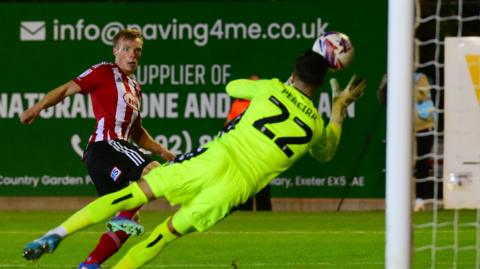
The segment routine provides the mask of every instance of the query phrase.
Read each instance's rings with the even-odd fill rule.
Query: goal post
[[[480,268],[480,213],[478,196],[480,167],[478,140],[480,129],[477,123],[480,111],[480,55],[477,41],[480,34],[480,0],[389,0],[388,19],[388,82],[386,190],[386,220],[385,269],[408,268]],[[428,152],[416,152],[414,157],[412,148],[413,128],[413,89],[414,68],[428,77],[434,108],[434,128],[427,133],[433,137],[433,148]],[[414,220],[412,214],[413,183],[424,186],[415,193],[423,200],[425,212],[416,214]],[[427,174],[412,173],[413,161],[429,160]],[[417,139],[424,134],[419,132],[414,134]],[[431,186],[429,192],[425,191],[425,186]],[[466,210],[462,208],[478,208],[474,210]]]
[[[385,269],[406,269],[411,267],[412,232],[411,209],[412,201],[411,197],[412,175],[412,140],[413,78],[414,12],[414,1],[396,0],[389,0],[388,17],[388,52],[387,71],[388,81],[387,124],[386,201],[386,236]]]

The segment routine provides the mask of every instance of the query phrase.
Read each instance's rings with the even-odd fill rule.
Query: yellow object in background
[[[468,54],[470,55],[465,55],[465,56],[470,74],[474,88],[476,95],[478,104],[480,105],[480,55],[478,54]]]

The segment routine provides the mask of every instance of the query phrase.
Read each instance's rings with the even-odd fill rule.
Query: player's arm
[[[40,112],[44,109],[57,104],[65,99],[65,98],[81,91],[81,89],[79,85],[73,81],[70,81],[66,83],[57,87],[49,92],[39,101],[31,107],[20,114],[20,119],[21,123],[26,124],[31,124],[38,116]]]
[[[366,85],[365,79],[353,75],[350,81],[344,90],[342,91],[337,80],[333,78],[329,81],[332,89],[332,94],[333,104],[329,123],[325,131],[320,138],[318,142],[314,144],[310,150],[310,154],[318,160],[323,162],[328,161],[334,156],[340,140],[342,125],[347,108],[350,104],[354,102],[363,95]]]
[[[229,82],[226,87],[226,90],[227,94],[233,97],[242,99],[251,100],[255,95],[258,91],[258,87],[256,86],[259,81],[257,81],[249,79],[238,79]]]
[[[335,154],[341,137],[342,125],[334,122],[330,122],[326,128],[322,135],[319,139],[310,149],[309,153],[316,159],[321,162],[326,162],[332,159]]]
[[[169,161],[174,160],[176,156],[171,152],[153,139],[146,129],[142,125],[139,117],[134,123],[132,127],[132,138],[135,143],[139,146],[155,154],[161,156],[165,160]]]

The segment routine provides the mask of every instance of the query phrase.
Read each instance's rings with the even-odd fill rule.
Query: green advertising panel
[[[139,29],[144,36],[143,55],[135,75],[142,85],[143,95],[141,113],[144,125],[153,137],[177,154],[187,152],[213,139],[225,122],[231,101],[223,89],[229,80],[257,75],[261,78],[278,78],[284,81],[289,77],[296,57],[303,51],[310,48],[318,35],[326,31],[340,31],[349,35],[356,49],[355,61],[343,71],[329,73],[328,77],[335,77],[345,86],[353,73],[365,76],[368,84],[364,98],[349,108],[337,154],[331,162],[322,164],[307,156],[272,182],[272,197],[328,197],[379,198],[384,196],[385,134],[385,112],[378,104],[375,92],[386,68],[387,1],[327,0],[313,1],[179,2],[137,3],[133,2],[111,3],[0,3],[0,15],[3,32],[0,38],[4,62],[0,66],[0,137],[3,153],[0,157],[0,196],[67,196],[94,195],[95,191],[81,158],[82,152],[95,125],[89,96],[73,95],[56,106],[43,111],[33,125],[21,125],[18,118],[19,114],[40,99],[50,90],[72,79],[97,63],[113,61],[111,37],[122,28],[131,27]],[[326,83],[314,100],[322,117],[328,121],[331,104],[330,86]]]

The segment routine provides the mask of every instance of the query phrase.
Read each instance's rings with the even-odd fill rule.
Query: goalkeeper
[[[323,81],[328,67],[327,61],[321,56],[309,50],[298,57],[289,84],[285,84],[276,79],[255,81],[244,79],[231,81],[226,87],[227,93],[233,97],[251,100],[251,104],[246,112],[235,119],[221,131],[216,139],[195,151],[179,156],[176,160],[154,169],[137,182],[117,192],[100,197],[77,212],[59,226],[26,246],[23,251],[42,254],[53,251],[64,237],[108,218],[119,211],[138,207],[160,197],[164,197],[173,205],[181,204],[180,209],[155,228],[148,238],[134,246],[113,268],[117,269],[141,267],[156,257],[169,242],[192,231],[203,232],[225,217],[232,208],[244,202],[267,184],[278,175],[290,167],[307,152],[320,161],[328,161],[333,157],[340,139],[342,123],[347,106],[359,98],[363,93],[366,85],[364,79],[353,76],[345,90],[341,91],[337,81],[332,78],[333,101],[332,112],[329,124],[325,127],[322,119],[312,102],[312,98]]]

